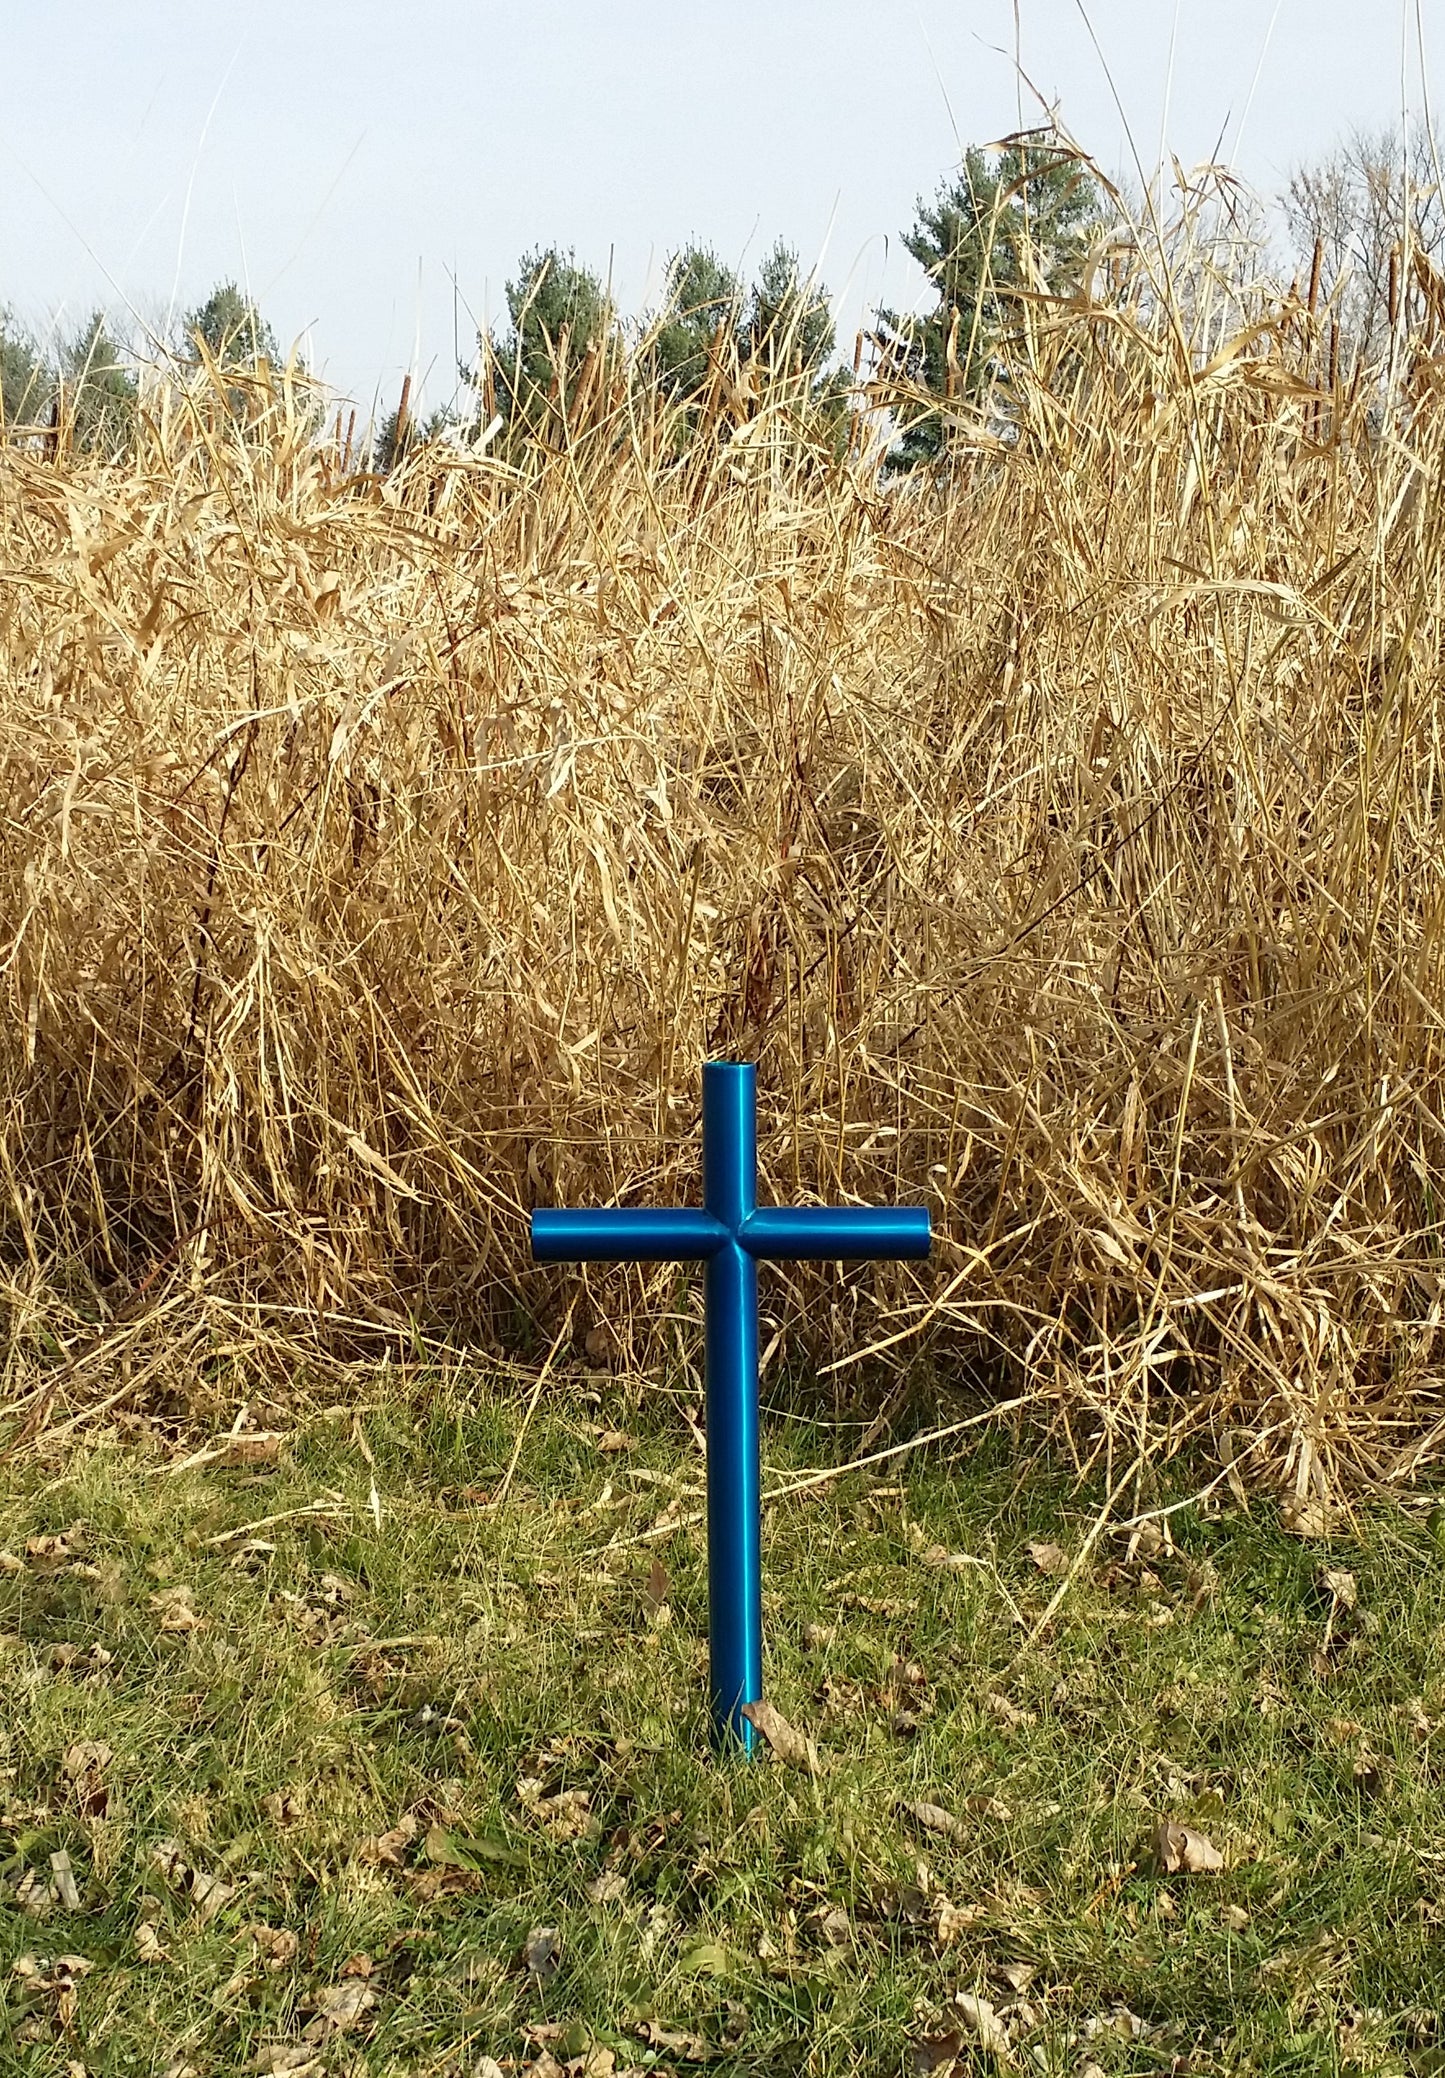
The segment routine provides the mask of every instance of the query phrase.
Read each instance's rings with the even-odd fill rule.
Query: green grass
[[[1445,1786],[1445,1558],[1422,1520],[1384,1511],[1323,1544],[1289,1536],[1270,1502],[1172,1516],[1175,1548],[1129,1558],[1125,1539],[1102,1538],[1049,1630],[1033,1635],[1058,1582],[1029,1555],[1031,1540],[1079,1551],[1100,1498],[1052,1464],[1021,1465],[996,1438],[949,1462],[916,1457],[779,1503],[766,1528],[769,1695],[817,1745],[818,1769],[712,1759],[705,1727],[705,1580],[697,1449],[659,1414],[630,1449],[603,1454],[581,1418],[539,1415],[504,1509],[483,1507],[512,1451],[517,1411],[447,1399],[419,1418],[400,1407],[314,1426],[268,1468],[167,1470],[158,1446],[98,1447],[65,1466],[10,1470],[0,1521],[0,2073],[215,2073],[291,2066],[335,2073],[472,2073],[483,2060],[686,2070],[707,2049],[715,2073],[899,2073],[928,2061],[920,2043],[958,2033],[959,2070],[1002,2068],[954,1996],[988,2000],[1024,2072],[1399,2073],[1445,2069]],[[1160,1876],[1152,1842],[1163,1817],[1205,1832],[1227,1856],[1223,1874]],[[775,1421],[767,1445],[774,1478],[829,1460],[828,1431]],[[541,1986],[518,1963],[535,1927],[561,1933],[561,1967]],[[924,1800],[962,1820],[957,1837],[922,1829],[905,1807]],[[54,1899],[53,1854],[68,1854],[79,1905]],[[112,1758],[73,1781],[82,1741],[103,1742]],[[1323,1585],[1324,1567],[1354,1574],[1353,1610]],[[331,2026],[338,1989],[361,2006],[350,2026]],[[683,1525],[641,1544],[670,1501]],[[82,1523],[64,1549],[26,1546]]]

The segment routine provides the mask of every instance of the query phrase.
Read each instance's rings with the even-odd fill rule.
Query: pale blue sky
[[[127,0],[6,0],[0,144],[0,297],[37,328],[76,321],[95,302],[131,306],[153,323],[230,273],[249,283],[283,341],[304,337],[314,365],[367,406],[415,364],[434,403],[453,390],[453,339],[502,307],[504,281],[524,247],[558,241],[612,276],[625,307],[644,301],[671,248],[698,237],[744,268],[781,235],[822,268],[848,334],[877,300],[912,301],[921,283],[897,236],[967,143],[997,137],[1038,112],[1014,70],[1015,0],[401,0]],[[1116,92],[1146,165],[1157,159],[1174,40],[1167,144],[1189,164],[1222,149],[1259,188],[1277,191],[1290,165],[1353,125],[1381,126],[1445,86],[1445,0],[1161,0],[1017,0],[1024,70],[1086,146],[1110,169],[1129,162]]]

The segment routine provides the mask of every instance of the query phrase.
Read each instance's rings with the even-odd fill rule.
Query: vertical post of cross
[[[707,1497],[710,1592],[709,1627],[710,1695],[714,1725],[735,1735],[750,1752],[755,1740],[754,1726],[741,1710],[762,1696],[762,1622],[757,1263],[738,1237],[756,1205],[756,1069],[751,1063],[708,1063],[703,1070],[703,1176],[705,1209],[729,1235],[706,1265],[705,1281]]]

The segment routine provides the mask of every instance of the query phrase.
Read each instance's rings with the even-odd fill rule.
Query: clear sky
[[[0,120],[0,299],[36,329],[76,323],[97,302],[159,322],[231,274],[250,286],[283,342],[302,338],[314,366],[367,407],[415,366],[432,403],[451,395],[455,350],[503,306],[504,284],[524,248],[554,241],[611,275],[623,307],[637,308],[656,287],[667,252],[695,237],[745,268],[781,235],[822,270],[849,335],[873,302],[911,303],[922,282],[897,237],[967,144],[1038,119],[1039,103],[1015,70],[1015,14],[1024,75],[1107,169],[1130,165],[1126,124],[1146,168],[1157,163],[1161,138],[1188,165],[1220,153],[1264,192],[1277,192],[1291,166],[1354,126],[1383,126],[1445,87],[1445,0],[712,0],[247,0],[240,8],[214,0],[5,0]]]

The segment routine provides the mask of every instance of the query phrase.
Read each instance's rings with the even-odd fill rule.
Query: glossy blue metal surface
[[[737,1738],[746,1752],[753,1751],[757,1734],[741,1709],[762,1697],[762,1618],[757,1273],[756,1261],[731,1240],[709,1262],[706,1273],[706,1396],[710,1698],[715,1738],[722,1742]]]
[[[756,1191],[756,1070],[752,1064],[708,1063],[703,1070],[703,1176],[705,1209],[727,1229],[730,1242],[709,1263],[705,1287],[708,1480],[710,1695],[716,1736],[737,1738],[750,1753],[757,1735],[741,1708],[762,1696],[757,1277],[755,1260],[734,1239],[754,1210]]]
[[[531,1217],[532,1253],[537,1262],[604,1260],[693,1261],[707,1260],[730,1236],[730,1231],[705,1212],[689,1209],[626,1209],[602,1210],[537,1210]]]
[[[756,1071],[751,1064],[707,1063],[703,1071],[703,1210],[536,1211],[532,1216],[533,1253],[538,1261],[586,1260],[705,1261],[710,1669],[710,1701],[718,1743],[755,1750],[755,1728],[740,1713],[762,1696],[762,1672],[757,1264],[759,1260],[915,1258],[928,1255],[930,1232],[926,1208],[756,1208]]]
[[[741,1245],[757,1260],[820,1259],[848,1260],[922,1258],[929,1254],[931,1236],[929,1215],[926,1208],[900,1208],[892,1209],[813,1207],[795,1208],[767,1207],[754,1210],[740,1232]]]

